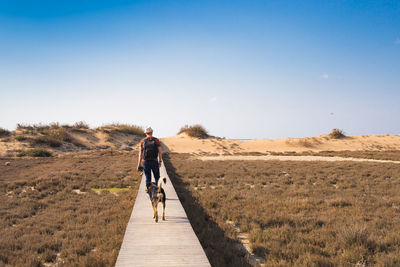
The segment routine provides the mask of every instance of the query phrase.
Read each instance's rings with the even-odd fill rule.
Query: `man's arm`
[[[159,167],[161,167],[162,159],[162,150],[161,143],[158,147],[158,153],[159,163]]]
[[[142,147],[140,147],[138,160],[138,164],[137,167],[139,168],[141,164],[143,155],[143,152]]]

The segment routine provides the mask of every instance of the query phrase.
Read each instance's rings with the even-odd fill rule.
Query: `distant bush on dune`
[[[6,130],[8,129],[0,128],[0,137],[7,136],[11,135],[10,134],[10,131]]]
[[[101,130],[106,131],[104,132],[116,133],[116,132],[128,134],[132,135],[136,135],[143,136],[145,135],[143,127],[136,125],[124,124],[114,123],[112,124],[106,125],[102,127],[98,128]]]
[[[185,133],[189,136],[191,137],[200,138],[207,138],[211,136],[207,133],[209,132],[201,125],[197,124],[191,126],[187,125],[183,126],[178,133],[178,134]]]
[[[85,122],[83,121],[79,121],[81,122],[76,122],[72,127],[71,126],[72,130],[80,132],[84,132],[89,129],[90,129],[89,125]]]
[[[19,135],[15,137],[15,141],[16,140],[20,142],[26,141],[31,139],[30,138],[24,135]]]
[[[336,128],[334,128],[329,135],[330,137],[334,139],[338,139],[346,137],[346,136],[343,130]]]
[[[20,157],[26,156],[37,157],[51,157],[52,155],[53,154],[49,151],[45,149],[40,148],[36,148],[34,149],[29,149],[18,153],[17,156]]]

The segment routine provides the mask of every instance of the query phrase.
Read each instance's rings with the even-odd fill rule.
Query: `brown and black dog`
[[[164,190],[162,187],[162,182],[166,183],[166,178],[159,178],[157,186],[153,181],[148,189],[148,193],[152,204],[153,210],[153,217],[155,220],[155,222],[158,222],[158,216],[157,207],[160,202],[161,202],[163,207],[162,216],[162,220],[165,220],[165,213],[166,199],[166,195]]]

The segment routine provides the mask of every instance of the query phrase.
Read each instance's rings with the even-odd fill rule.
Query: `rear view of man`
[[[151,127],[147,127],[145,130],[146,137],[140,141],[140,148],[138,164],[137,168],[140,170],[141,165],[143,165],[144,171],[146,178],[146,193],[151,183],[151,173],[152,171],[155,179],[156,185],[160,177],[160,173],[159,169],[162,163],[162,153],[161,144],[159,140],[153,136],[153,130]]]

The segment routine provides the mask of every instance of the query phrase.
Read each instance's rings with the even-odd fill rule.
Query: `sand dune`
[[[36,138],[50,136],[39,133],[41,131],[24,131],[18,130],[14,131],[8,136],[0,138],[0,156],[15,156],[18,152],[33,148],[44,148],[53,152],[53,154],[61,154],[71,152],[73,153],[90,150],[108,149],[125,150],[135,150],[140,140],[143,136],[114,131],[115,127],[104,127],[96,129],[88,129],[77,131],[59,128],[54,130],[55,132],[62,131],[62,137],[58,138],[62,142],[56,146],[45,143],[36,143],[32,141]],[[18,140],[18,137],[25,137],[23,139]]]
[[[400,150],[400,135],[377,135],[351,136],[340,139],[332,139],[327,135],[323,135],[314,137],[298,138],[264,139],[244,140],[232,140],[217,138],[201,139],[191,138],[184,134],[165,138],[160,138],[170,152],[201,154],[236,154],[278,152],[287,152],[291,151],[298,152],[311,151],[315,152],[324,151],[342,151],[347,150],[351,151],[362,150],[373,150],[377,151],[390,150]]]
[[[268,154],[268,152],[303,152],[308,151],[312,152],[329,151],[356,151],[360,150],[367,151],[377,151],[400,150],[400,135],[377,135],[351,136],[339,139],[333,139],[328,135],[323,135],[314,137],[298,138],[265,139],[243,140],[232,140],[214,137],[205,139],[199,139],[190,137],[185,134],[180,134],[176,136],[161,138],[165,152],[189,153],[199,155],[211,154],[228,155]],[[67,134],[69,141],[63,141],[61,145],[56,147],[51,147],[45,144],[33,145],[31,140],[43,135],[38,132],[32,133],[17,131],[12,132],[10,136],[6,137],[0,138],[0,156],[13,156],[20,151],[33,147],[43,147],[51,150],[56,154],[68,152],[75,152],[110,148],[120,150],[137,150],[139,141],[142,137],[137,135],[128,134],[116,131],[111,128],[102,127],[101,129],[89,129],[80,131],[66,130],[64,134]],[[25,136],[28,139],[18,141],[17,137]]]

